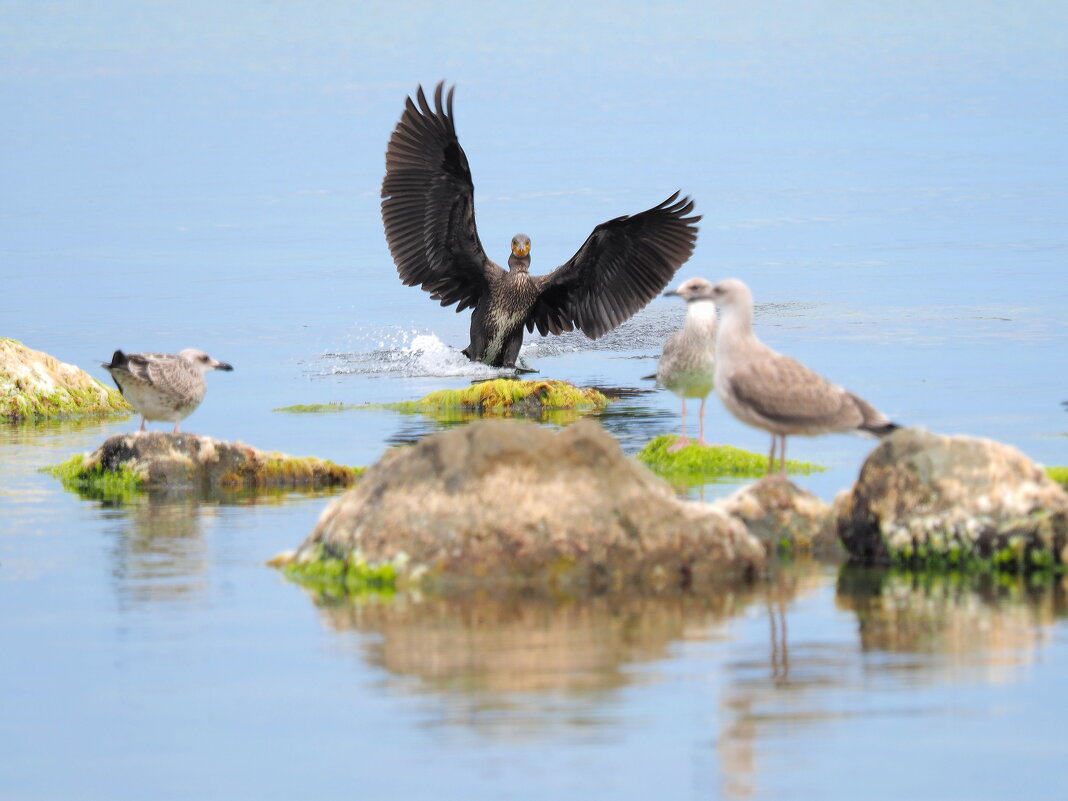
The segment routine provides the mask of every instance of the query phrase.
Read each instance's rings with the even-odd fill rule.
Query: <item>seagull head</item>
[[[179,354],[179,356],[189,362],[202,373],[214,370],[232,371],[233,367],[230,364],[216,360],[203,351],[191,348],[182,350]]]
[[[711,282],[701,277],[695,277],[686,280],[674,289],[664,292],[664,296],[676,296],[681,298],[688,303],[695,301],[709,301],[713,300],[713,286]]]

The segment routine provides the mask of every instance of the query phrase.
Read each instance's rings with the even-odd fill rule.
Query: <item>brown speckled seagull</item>
[[[116,350],[110,363],[103,363],[102,367],[110,373],[121,393],[141,415],[140,431],[145,431],[145,420],[174,422],[173,433],[179,434],[179,423],[196,409],[206,393],[205,374],[211,370],[233,371],[231,364],[219,362],[198,349],[186,349],[177,354],[140,353],[126,355],[120,350]]]
[[[760,342],[752,330],[753,298],[749,288],[738,279],[726,279],[714,285],[711,293],[719,313],[716,337],[714,384],[716,395],[731,414],[744,423],[771,433],[772,437],[768,474],[773,472],[777,441],[780,445],[781,474],[785,475],[785,447],[788,434],[813,436],[835,432],[885,436],[899,427],[863,399],[828,381],[796,360],[775,351]]]
[[[410,97],[388,144],[381,195],[385,235],[401,279],[408,286],[420,286],[443,306],[457,304],[457,313],[471,307],[470,344],[462,351],[471,359],[496,367],[515,367],[525,329],[556,334],[577,329],[594,340],[630,318],[660,292],[694,250],[699,216],[691,216],[693,201],[676,193],[657,206],[632,216],[622,216],[597,225],[577,253],[567,262],[546,275],[529,275],[531,241],[524,233],[513,236],[507,272],[487,257],[479,238],[474,218],[473,184],[467,159],[456,135],[452,106],[454,86],[443,99],[444,82],[437,84],[432,108],[420,86],[414,101]]]

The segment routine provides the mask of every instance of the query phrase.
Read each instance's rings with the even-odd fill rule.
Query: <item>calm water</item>
[[[871,400],[900,422],[1008,441],[1044,464],[1068,464],[1068,285],[1064,282],[1068,223],[1068,10],[1056,3],[842,4],[812,1],[795,4],[668,4],[653,15],[642,4],[503,6],[487,3],[156,4],[0,3],[0,333],[90,370],[114,350],[202,348],[237,368],[211,377],[208,399],[185,428],[270,449],[368,465],[387,447],[439,429],[435,420],[367,410],[308,417],[271,412],[291,403],[401,401],[485,375],[459,358],[468,322],[395,279],[377,207],[385,144],[409,91],[444,77],[457,82],[457,126],[474,171],[480,235],[492,257],[503,258],[512,233],[531,234],[535,273],[564,262],[600,220],[649,207],[681,187],[704,214],[697,252],[678,276],[741,277],[754,288],[760,336]],[[302,495],[110,505],[72,495],[37,470],[137,426],[135,419],[0,429],[0,799],[284,798],[298,795],[435,798],[1065,798],[1066,591],[965,587],[799,565],[767,584],[729,597],[549,603],[401,598],[349,603],[312,598],[262,563],[306,536],[328,498]],[[522,355],[547,377],[639,390],[682,306],[660,298],[618,331],[595,344],[578,336],[529,341]],[[628,452],[678,425],[678,403],[664,392],[636,392],[602,418]],[[830,437],[790,442],[790,454],[830,468],[798,482],[828,500],[850,483],[872,442]],[[766,437],[732,422],[713,402],[707,420],[713,439],[764,452]],[[716,498],[734,487],[710,484],[690,494]]]

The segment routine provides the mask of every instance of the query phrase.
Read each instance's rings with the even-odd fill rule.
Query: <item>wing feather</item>
[[[458,304],[457,312],[475,305],[491,277],[504,271],[486,257],[478,235],[474,215],[473,185],[467,159],[456,135],[452,109],[455,86],[449,90],[443,102],[444,81],[435,87],[433,108],[420,85],[415,100],[406,97],[405,109],[390,139],[386,153],[386,171],[381,190],[381,207],[387,242],[403,283],[410,286],[418,285],[444,306]]]
[[[693,201],[676,193],[660,204],[636,215],[626,215],[598,225],[573,257],[551,273],[537,277],[540,295],[527,324],[528,330],[557,334],[577,328],[591,338],[598,338],[631,317],[659,293],[694,251],[700,216],[689,216],[693,210]]]

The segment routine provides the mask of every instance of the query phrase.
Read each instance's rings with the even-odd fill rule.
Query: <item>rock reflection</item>
[[[113,521],[112,573],[118,595],[123,602],[134,605],[195,600],[201,598],[210,588],[208,573],[212,563],[204,533],[229,506],[278,505],[294,498],[321,497],[337,493],[332,491],[305,492],[281,490],[272,492],[220,492],[208,494],[196,492],[166,492],[136,493],[118,500],[99,501],[106,517]]]
[[[854,615],[858,624],[855,640],[830,626],[801,636],[791,633],[788,601],[797,601],[810,590],[827,592],[833,575],[821,570],[795,577],[793,586],[783,586],[783,575],[772,577],[765,586],[767,640],[763,648],[747,640],[729,666],[721,707],[726,712],[716,744],[723,780],[723,794],[730,799],[756,796],[759,776],[764,771],[781,772],[781,766],[774,766],[773,740],[812,736],[821,726],[854,716],[930,714],[918,692],[926,685],[974,680],[995,684],[1020,680],[1020,669],[1031,663],[1050,637],[1051,624],[1068,609],[1064,580],[1037,584],[994,576],[974,577],[920,576],[844,566],[838,576],[835,597],[837,609]]]
[[[657,598],[605,596],[578,600],[483,597],[423,599],[400,597],[388,602],[343,602],[320,606],[323,619],[330,629],[380,635],[360,640],[364,659],[395,674],[417,677],[426,689],[482,695],[533,693],[545,691],[581,692],[617,688],[633,680],[626,666],[667,657],[670,645],[678,641],[706,638],[724,619],[736,614],[752,600],[752,594],[741,591],[699,598],[688,596]]]
[[[838,606],[856,613],[859,624],[860,645],[864,651],[927,656],[917,679],[930,680],[952,677],[958,679],[963,671],[989,683],[1005,683],[1015,679],[1019,668],[1033,662],[1037,651],[1049,641],[1049,626],[1067,610],[1065,579],[1045,581],[1037,575],[1028,579],[1012,576],[936,576],[858,569],[843,570],[839,581]],[[912,662],[890,661],[883,669],[911,669]]]

